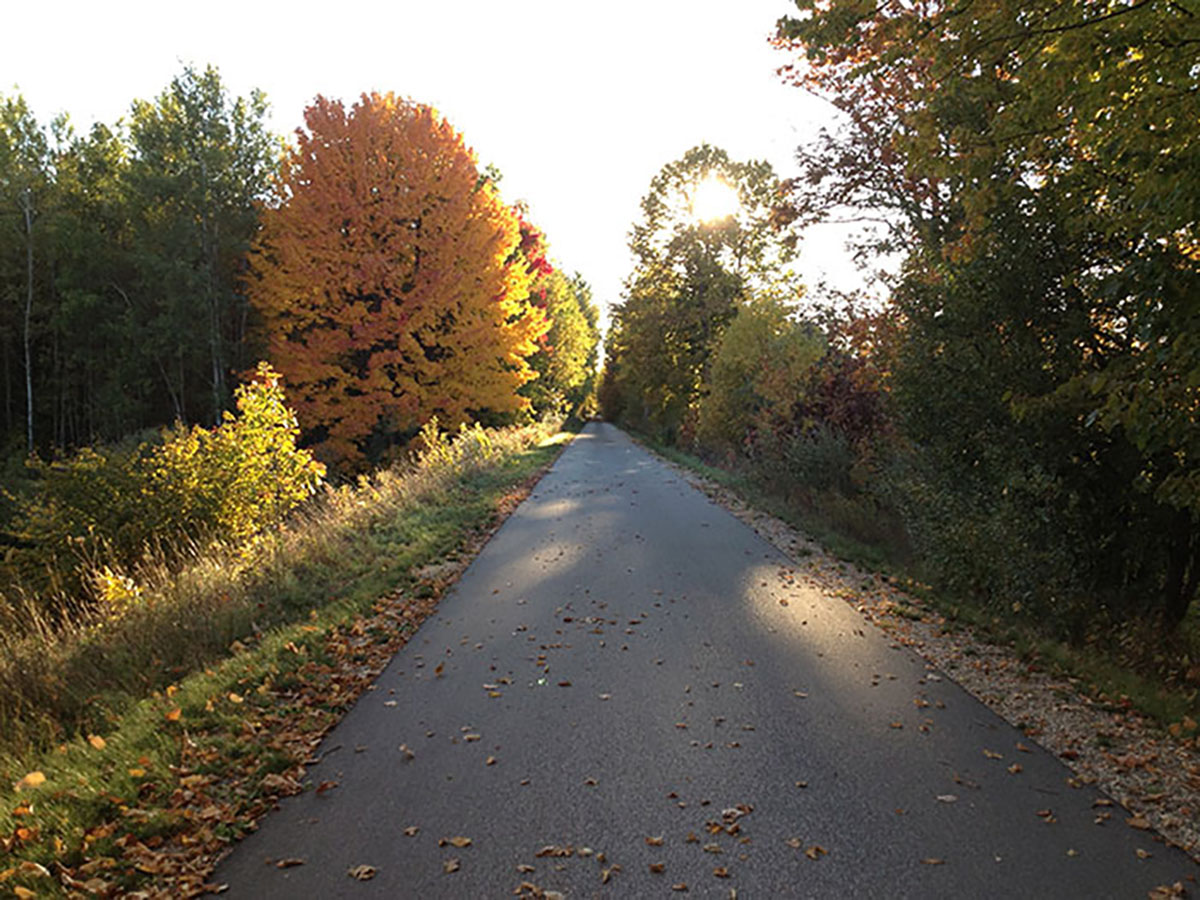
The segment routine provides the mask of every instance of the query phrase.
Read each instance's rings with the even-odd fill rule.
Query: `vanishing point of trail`
[[[610,425],[589,424],[342,723],[327,736],[308,777],[338,787],[288,799],[216,871],[235,898],[344,897],[499,898],[553,891],[571,897],[690,897],[1145,897],[1149,890],[1199,873],[1187,855],[1125,825],[1122,810],[1096,825],[1098,789],[1070,787],[1068,769],[912,653],[895,645],[844,602],[789,580],[792,562]],[[347,874],[360,865],[375,870],[368,881]],[[281,858],[304,863],[278,868]]]

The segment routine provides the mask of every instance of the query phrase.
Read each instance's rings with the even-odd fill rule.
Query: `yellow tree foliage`
[[[825,351],[825,342],[820,334],[796,319],[794,305],[775,293],[765,291],[739,307],[736,316],[723,335],[717,348],[709,376],[708,392],[699,410],[698,438],[711,447],[723,449],[738,448],[755,430],[769,430],[777,420],[787,420],[802,397],[812,369]]]
[[[528,404],[516,391],[536,375],[526,363],[548,326],[541,311],[527,303],[531,276],[515,251],[520,240],[518,218],[477,170],[475,157],[460,135],[431,107],[373,92],[346,110],[341,102],[319,97],[305,112],[306,129],[297,130],[297,146],[286,156],[277,185],[277,202],[264,211],[262,231],[252,256],[251,300],[264,319],[272,362],[286,377],[300,422],[318,440],[317,453],[334,463],[359,464],[369,438],[411,431],[434,416],[451,429],[480,411],[511,412]]]

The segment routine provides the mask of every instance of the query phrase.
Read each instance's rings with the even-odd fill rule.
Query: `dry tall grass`
[[[281,525],[239,546],[219,543],[191,548],[182,564],[168,565],[155,553],[133,571],[114,571],[99,565],[95,574],[105,585],[103,603],[65,600],[65,613],[51,619],[31,596],[0,597],[0,759],[25,754],[80,733],[103,733],[123,710],[148,693],[227,654],[234,641],[245,641],[278,622],[295,621],[339,595],[346,583],[344,568],[363,548],[365,535],[432,506],[465,478],[498,466],[547,439],[560,423],[494,430],[464,429],[451,441],[427,429],[415,458],[347,486],[325,489]]]

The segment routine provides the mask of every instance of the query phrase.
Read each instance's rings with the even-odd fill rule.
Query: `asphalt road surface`
[[[323,761],[309,770],[311,782],[337,781],[336,789],[290,798],[232,853],[214,876],[239,898],[414,897],[511,898],[521,885],[574,898],[679,896],[716,897],[1145,897],[1150,889],[1199,874],[1187,855],[1124,823],[1128,815],[1093,787],[1071,788],[1067,768],[908,650],[898,648],[843,601],[789,583],[781,573],[790,561],[610,425],[591,424],[504,525],[425,624],[322,746]],[[347,874],[361,865],[375,870],[368,881]],[[279,859],[304,860],[280,869]]]

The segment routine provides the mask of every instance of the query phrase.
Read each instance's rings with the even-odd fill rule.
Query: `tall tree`
[[[522,201],[513,207],[518,216],[521,239],[516,251],[531,275],[530,303],[542,311],[549,323],[548,332],[539,340],[537,352],[529,358],[530,366],[537,376],[522,387],[521,394],[529,399],[535,413],[578,414],[593,389],[599,341],[598,312],[593,303],[590,285],[577,273],[570,279],[551,263],[545,233],[529,220],[528,210]]]
[[[249,366],[251,359],[237,351],[245,343],[248,310],[240,269],[257,225],[257,204],[263,199],[281,148],[265,128],[266,98],[257,90],[247,98],[230,98],[215,66],[200,71],[188,65],[154,101],[134,101],[130,123],[132,158],[127,180],[133,223],[133,235],[141,282],[133,293],[158,367],[181,420],[200,418],[218,422],[231,399],[228,381],[231,369]],[[208,400],[189,407],[194,379],[208,388]],[[203,345],[194,339],[203,334]]]
[[[795,281],[788,267],[795,255],[795,235],[790,224],[777,216],[781,185],[768,162],[735,162],[721,149],[702,145],[667,165],[655,176],[641,204],[642,215],[631,230],[629,244],[635,266],[625,284],[625,299],[614,311],[614,323],[606,348],[610,401],[614,391],[624,397],[621,406],[636,424],[653,428],[670,441],[695,413],[715,345],[748,291]],[[706,194],[728,201],[725,207],[706,208]]]
[[[248,99],[228,97],[216,71],[188,68],[154,102],[135,102],[129,127],[96,125],[85,135],[76,135],[64,115],[41,127],[21,98],[0,99],[0,355],[5,430],[11,442],[20,430],[26,448],[65,448],[183,419],[212,422],[229,399],[229,375],[247,370],[257,356],[248,344],[249,312],[241,282],[249,241],[257,227],[257,207],[280,147],[264,130],[265,102],[259,93]]]
[[[549,323],[549,329],[535,354],[530,359],[530,365],[539,376],[523,387],[523,393],[530,398],[535,410],[542,412],[576,413],[585,402],[595,367],[599,337],[596,310],[590,299],[590,288],[579,277],[569,278],[557,269],[540,278],[537,284],[539,305],[543,308]]]
[[[33,324],[35,289],[35,263],[38,226],[51,182],[48,136],[38,123],[21,96],[6,99],[0,110],[0,193],[9,216],[15,213],[16,227],[21,237],[24,261],[23,276],[21,337],[24,365],[27,451],[32,453],[34,449],[34,403]]]
[[[1028,547],[1058,548],[1041,569],[1027,565],[1027,591],[1049,609],[1066,594],[1094,606],[1096,597],[1152,597],[1169,624],[1180,620],[1200,585],[1200,440],[1196,417],[1200,364],[1200,119],[1186,113],[1200,94],[1195,48],[1200,40],[1200,12],[1193,4],[1151,0],[1122,4],[1079,2],[854,3],[799,0],[800,16],[780,22],[780,39],[802,54],[792,72],[802,84],[830,97],[850,114],[851,127],[836,158],[856,165],[834,168],[810,152],[805,201],[861,203],[872,198],[905,215],[911,253],[897,298],[908,320],[896,381],[907,430],[923,447],[923,485],[936,485],[948,509],[969,510],[979,526],[943,528],[944,545],[975,535],[993,551],[1006,540],[1013,561]],[[1010,576],[954,563],[969,583],[1001,596],[1012,589]],[[954,430],[935,411],[956,410]],[[963,545],[962,560],[978,559],[977,551]],[[1044,542],[1036,522],[1052,522]],[[913,508],[930,511],[927,494]],[[1041,575],[1066,572],[1066,581]]]
[[[528,303],[531,274],[516,251],[520,238],[517,216],[503,202],[457,131],[430,107],[390,95],[369,94],[347,110],[341,102],[320,97],[305,112],[306,130],[298,131],[296,148],[287,155],[253,258],[252,301],[265,320],[271,358],[288,379],[299,417],[328,460],[359,463],[374,442],[387,441],[436,416],[451,427],[483,411],[510,412],[528,404],[517,390],[534,375],[526,362],[547,326],[544,316]]]
[[[98,123],[84,136],[67,136],[55,162],[57,209],[52,236],[55,259],[53,279],[54,309],[50,324],[54,361],[52,410],[44,409],[41,416],[52,424],[53,444],[61,448],[77,446],[96,439],[115,440],[134,430],[168,421],[156,418],[152,398],[155,385],[141,338],[143,325],[133,312],[130,296],[138,279],[129,250],[129,209],[125,194],[130,150],[120,130]]]

